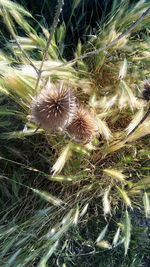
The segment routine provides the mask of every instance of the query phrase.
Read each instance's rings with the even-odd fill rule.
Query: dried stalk
[[[49,48],[53,37],[53,35],[57,26],[59,19],[59,17],[62,11],[62,9],[64,2],[63,0],[58,0],[58,4],[56,12],[53,23],[51,27],[50,33],[49,36],[45,49],[43,53],[42,61],[40,66],[37,80],[35,88],[35,92],[36,91],[41,77],[43,65],[48,53]]]
[[[89,52],[88,52],[77,58],[71,60],[65,63],[58,65],[57,67],[46,70],[42,70],[44,71],[48,71],[59,68],[59,67],[63,67],[69,64],[71,64],[83,59],[89,56],[95,55],[104,50],[110,47],[116,43],[120,40],[130,32],[150,13],[150,8],[149,8],[144,12],[143,13],[135,22],[134,22],[122,33],[115,39],[112,42],[108,43],[102,47],[93,51]]]

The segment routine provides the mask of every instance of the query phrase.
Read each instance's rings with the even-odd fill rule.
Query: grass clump
[[[149,117],[132,135],[127,137],[128,133],[137,125],[147,108],[147,103],[135,96],[139,94],[136,85],[142,90],[142,83],[145,78],[149,78],[149,43],[148,26],[150,22],[149,14],[130,32],[110,47],[94,55],[67,65],[62,50],[58,43],[64,44],[66,27],[64,23],[58,25],[47,48],[47,42],[49,35],[48,30],[38,23],[42,33],[37,33],[25,16],[32,17],[28,11],[9,0],[1,2],[1,15],[5,25],[12,39],[5,39],[9,54],[2,50],[0,56],[0,81],[1,103],[0,112],[2,116],[0,124],[1,134],[0,138],[1,148],[0,156],[1,180],[1,234],[1,265],[5,266],[66,266],[72,266],[77,263],[81,266],[87,266],[91,260],[91,266],[101,266],[100,257],[104,258],[109,255],[108,264],[115,265],[120,257],[124,258],[124,266],[133,266],[134,262],[140,264],[144,258],[137,256],[137,228],[133,230],[134,221],[132,217],[134,210],[144,210],[148,222],[150,216],[149,189],[150,185],[148,156],[150,152],[149,145],[150,121]],[[97,129],[95,134],[90,133],[90,138],[81,138],[80,127],[77,134],[78,140],[74,140],[67,130],[59,131],[45,131],[44,127],[36,130],[37,125],[27,118],[31,115],[32,102],[45,86],[48,80],[52,84],[52,88],[59,83],[70,88],[77,99],[77,107],[79,112],[79,103],[85,107],[94,121]],[[97,49],[111,42],[145,11],[149,4],[143,1],[131,7],[123,0],[121,7],[115,2],[109,16],[105,20],[94,36],[88,37],[88,41],[79,41],[74,57],[79,57],[83,54]],[[76,131],[78,125],[82,127],[82,137],[87,129],[83,130],[87,121],[80,118],[78,114],[79,124],[74,126]],[[24,34],[19,37],[18,26]],[[147,255],[147,242],[144,253]],[[46,56],[43,61],[43,50]],[[74,8],[78,6],[76,2]]]

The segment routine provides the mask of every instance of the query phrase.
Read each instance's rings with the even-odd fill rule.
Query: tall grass
[[[110,264],[118,263],[111,257],[114,252],[118,257],[125,255],[127,264],[141,261],[136,255],[130,248],[135,247],[132,237],[132,227],[132,215],[135,209],[144,211],[148,221],[150,215],[149,190],[150,186],[148,158],[150,153],[149,144],[150,122],[149,118],[130,136],[126,138],[128,134],[140,120],[147,108],[147,103],[137,97],[142,91],[142,82],[145,78],[149,78],[150,55],[149,44],[150,40],[148,27],[150,23],[150,18],[149,14],[130,32],[112,46],[92,56],[62,67],[57,66],[67,62],[64,57],[63,50],[67,26],[64,22],[58,25],[48,48],[45,60],[43,60],[43,52],[46,48],[49,35],[48,29],[37,23],[41,33],[36,32],[29,21],[33,19],[30,13],[20,6],[9,0],[1,2],[0,14],[10,37],[5,37],[6,47],[0,51],[0,87],[1,105],[0,110],[1,118],[0,125],[1,133],[0,137],[1,149],[0,155],[1,181],[1,226],[0,231],[1,245],[1,266],[74,266],[78,261],[81,266],[87,266],[89,260],[93,260],[93,267],[100,263],[99,255],[110,255]],[[65,133],[47,132],[43,129],[39,129],[35,132],[37,126],[28,120],[32,99],[45,85],[49,77],[52,84],[60,81],[69,86],[75,93],[79,102],[85,106],[93,115],[98,126],[98,133],[89,144],[77,143],[69,139]],[[126,0],[119,5],[115,0],[110,15],[106,17],[94,35],[88,36],[86,41],[79,40],[74,56],[79,57],[83,54],[97,49],[111,42],[145,11],[150,3],[142,1],[131,7]],[[72,16],[74,11],[82,1],[73,1]],[[41,62],[43,70],[37,86],[36,85]],[[1,40],[6,35],[2,31]],[[147,250],[147,244],[145,244],[145,255]],[[85,264],[81,262],[84,257]]]

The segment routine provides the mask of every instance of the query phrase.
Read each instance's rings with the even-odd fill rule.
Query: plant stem
[[[64,1],[62,0],[58,0],[58,4],[56,12],[53,23],[51,27],[50,33],[49,36],[45,49],[43,53],[42,61],[40,66],[37,80],[35,88],[35,92],[36,91],[41,77],[42,71],[43,66],[44,62],[46,59],[48,52],[53,36],[54,33],[58,23],[59,19],[59,17],[62,11],[62,7],[64,3]]]
[[[71,60],[65,63],[61,64],[54,68],[52,68],[48,70],[44,70],[42,71],[47,71],[59,68],[59,67],[63,67],[69,64],[71,64],[83,59],[89,56],[95,55],[104,50],[110,47],[120,40],[130,32],[150,13],[150,8],[149,8],[144,12],[143,13],[136,21],[135,21],[122,33],[115,39],[112,42],[108,43],[105,45],[101,47],[100,48],[90,52],[88,52],[77,58]]]

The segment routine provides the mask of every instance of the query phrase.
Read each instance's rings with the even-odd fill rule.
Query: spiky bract
[[[76,111],[76,98],[73,93],[71,89],[69,88],[64,87],[63,85],[59,83],[55,85],[56,84],[50,84],[50,82],[48,82],[45,88],[41,90],[41,91],[33,100],[31,106],[31,118],[32,120],[43,128],[47,130],[51,130],[55,131],[59,130],[63,130],[72,122],[74,115]]]
[[[77,140],[81,142],[88,143],[96,133],[98,128],[96,122],[93,117],[87,109],[82,106],[79,106],[77,110],[77,111],[76,115],[74,119],[67,129],[69,133],[70,134],[74,135]]]

